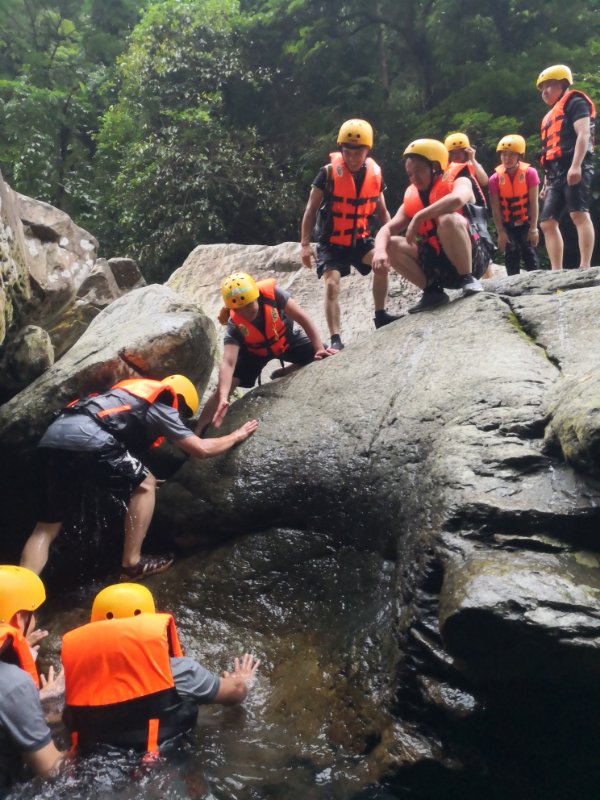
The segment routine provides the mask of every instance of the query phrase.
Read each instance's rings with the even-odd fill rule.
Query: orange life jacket
[[[455,181],[459,174],[467,165],[452,162],[442,175],[436,175],[428,194],[428,204],[424,205],[418,190],[414,185],[410,184],[405,193],[403,203],[405,213],[412,219],[419,211],[452,192]],[[441,250],[441,244],[437,236],[437,221],[433,219],[427,219],[418,226],[417,235],[422,238],[424,242],[433,248],[439,256]],[[462,213],[462,209],[458,209],[458,213]],[[468,172],[473,172],[471,167]],[[476,181],[473,174],[472,179]]]
[[[0,651],[7,640],[10,643],[7,649],[2,654],[1,660],[18,666],[30,675],[34,682],[35,686],[39,689],[40,683],[34,659],[29,646],[22,632],[17,628],[6,623],[0,623]]]
[[[331,230],[328,235],[329,244],[350,247],[355,246],[357,241],[367,238],[370,234],[369,218],[375,213],[381,192],[382,184],[381,167],[371,158],[366,158],[366,173],[358,196],[353,175],[344,163],[342,154],[338,152],[330,155],[332,167],[332,192],[329,212],[331,216]]]
[[[279,357],[288,349],[289,344],[286,338],[286,327],[277,307],[275,297],[276,280],[272,279],[266,279],[256,283],[262,302],[258,304],[264,308],[264,334],[235,310],[230,310],[230,319],[237,328],[243,337],[245,346],[251,354],[261,358],[270,356]]]
[[[541,130],[542,150],[540,160],[543,166],[550,162],[555,161],[566,155],[571,154],[574,150],[576,137],[566,124],[565,107],[569,99],[575,95],[582,97],[589,105],[592,126],[588,151],[593,152],[594,143],[593,138],[593,126],[596,115],[595,105],[591,99],[584,93],[578,90],[568,90],[562,96],[546,114],[541,122]]]
[[[178,401],[177,394],[171,385],[152,379],[126,379],[115,384],[111,388],[125,391],[133,397],[144,402],[140,403],[122,403],[114,406],[112,399],[101,394],[88,396],[71,402],[64,411],[72,413],[84,413],[118,438],[124,440],[127,446],[136,449],[144,449],[148,447],[157,447],[164,441],[164,437],[160,437],[153,441],[147,441],[144,435],[144,423],[146,410],[161,395],[165,392],[170,395],[172,408],[178,409]]]
[[[63,718],[72,735],[73,743],[87,748],[99,743],[157,751],[158,744],[188,729],[194,724],[197,711],[195,704],[183,700],[176,691],[169,657],[182,655],[173,618],[168,614],[143,613],[133,617],[92,622],[68,632],[62,640],[62,657],[65,673],[66,701]]]
[[[498,174],[499,196],[503,222],[514,225],[522,225],[529,221],[529,190],[526,179],[526,174],[530,165],[520,160],[512,179],[504,165],[497,166],[494,171]]]

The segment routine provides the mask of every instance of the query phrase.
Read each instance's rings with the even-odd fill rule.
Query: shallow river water
[[[138,757],[114,752],[81,760],[53,785],[34,780],[12,792],[11,798],[214,798],[220,800],[249,800],[253,798],[319,799],[378,798],[391,797],[378,784],[377,746],[391,722],[383,708],[394,657],[390,644],[393,565],[377,554],[338,546],[324,534],[275,529],[238,540],[209,554],[180,559],[170,571],[148,581],[158,608],[174,614],[184,652],[215,672],[230,668],[233,657],[248,650],[263,660],[254,688],[240,707],[200,706],[197,729],[156,763],[141,765]],[[95,584],[50,600],[40,621],[51,633],[40,660],[57,664],[60,634],[86,621],[94,594],[103,584]]]

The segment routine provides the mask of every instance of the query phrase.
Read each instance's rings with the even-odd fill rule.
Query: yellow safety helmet
[[[406,157],[412,155],[418,155],[423,157],[430,161],[435,161],[439,162],[442,170],[446,170],[448,163],[448,151],[442,142],[434,139],[417,139],[410,143],[406,148],[403,154]]]
[[[373,143],[373,131],[372,127],[367,121],[360,119],[350,119],[343,123],[338,134],[337,143],[339,146],[346,145],[365,146],[372,149]]]
[[[144,613],[156,613],[154,600],[151,593],[146,587],[136,583],[119,583],[106,587],[97,594],[92,605],[91,622],[109,619],[119,619],[131,617]]]
[[[514,134],[503,136],[497,146],[497,152],[506,151],[512,151],[522,156],[525,154],[526,146],[525,140],[522,136]]]
[[[444,145],[449,152],[459,149],[464,149],[470,147],[469,139],[467,135],[461,132],[457,132],[447,136],[444,142]]]
[[[249,304],[259,297],[259,291],[256,282],[249,274],[242,272],[238,272],[232,274],[224,279],[221,284],[221,293],[224,304],[228,309],[237,309]]]
[[[537,79],[536,86],[539,87],[542,82],[549,80],[566,80],[570,86],[573,82],[572,71],[568,66],[559,64],[551,66],[543,70],[539,75]]]
[[[0,565],[0,623],[9,623],[18,611],[33,612],[45,601],[46,597],[44,585],[39,576],[28,568],[12,565]]]
[[[176,394],[181,395],[192,414],[195,414],[199,406],[199,399],[197,391],[192,382],[187,377],[177,374],[168,376],[161,381],[162,383],[170,386],[175,390]]]

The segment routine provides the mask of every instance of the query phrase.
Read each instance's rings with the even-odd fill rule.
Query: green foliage
[[[508,132],[520,132],[528,141],[527,159],[536,164],[540,121],[545,109],[534,85],[539,70],[553,63],[568,63],[574,70],[577,85],[599,100],[600,14],[591,0],[358,0],[19,0],[0,0],[0,168],[17,189],[64,208],[99,236],[109,254],[126,252],[139,259],[149,277],[164,278],[197,243],[224,241],[272,243],[296,236],[311,181],[333,147],[340,122],[358,115],[375,125],[375,156],[383,166],[390,209],[397,207],[407,183],[400,153],[417,135],[443,139],[450,130],[464,130],[477,148],[478,158],[490,173],[497,162],[495,143]],[[595,175],[593,217],[600,232],[600,178]]]

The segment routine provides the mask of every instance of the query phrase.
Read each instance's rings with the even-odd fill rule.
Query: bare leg
[[[62,522],[54,523],[38,522],[23,549],[20,562],[21,566],[26,567],[39,575],[47,563],[50,545],[58,535],[62,527]]]
[[[375,311],[384,310],[386,306],[389,284],[389,276],[387,272],[378,272],[373,274],[373,279],[372,290],[374,301],[374,307]],[[370,266],[373,259],[374,250],[370,250],[362,259],[362,263]]]
[[[552,270],[562,270],[564,245],[562,236],[560,232],[558,221],[551,218],[540,222],[540,226],[544,234],[546,247],[550,261]]]
[[[437,234],[443,249],[446,255],[460,275],[466,275],[472,273],[472,246],[468,231],[462,216],[457,213],[441,214],[437,224]]]
[[[591,260],[594,247],[595,237],[594,227],[589,212],[571,212],[570,215],[577,229],[578,241],[580,253],[580,268],[587,268],[591,266]]]
[[[322,276],[325,283],[325,300],[324,305],[325,315],[330,335],[336,334],[340,334],[340,313],[339,298],[341,274],[338,270],[334,269],[324,271]]]
[[[427,281],[424,273],[418,262],[418,250],[416,246],[408,244],[405,238],[400,236],[392,236],[388,248],[388,256],[390,263],[394,270],[400,274],[420,289],[425,289],[427,285]]]
[[[125,518],[125,531],[122,565],[124,567],[132,567],[137,565],[140,559],[142,545],[152,518],[155,504],[156,480],[152,474],[148,474],[144,480],[134,491],[129,502]]]

